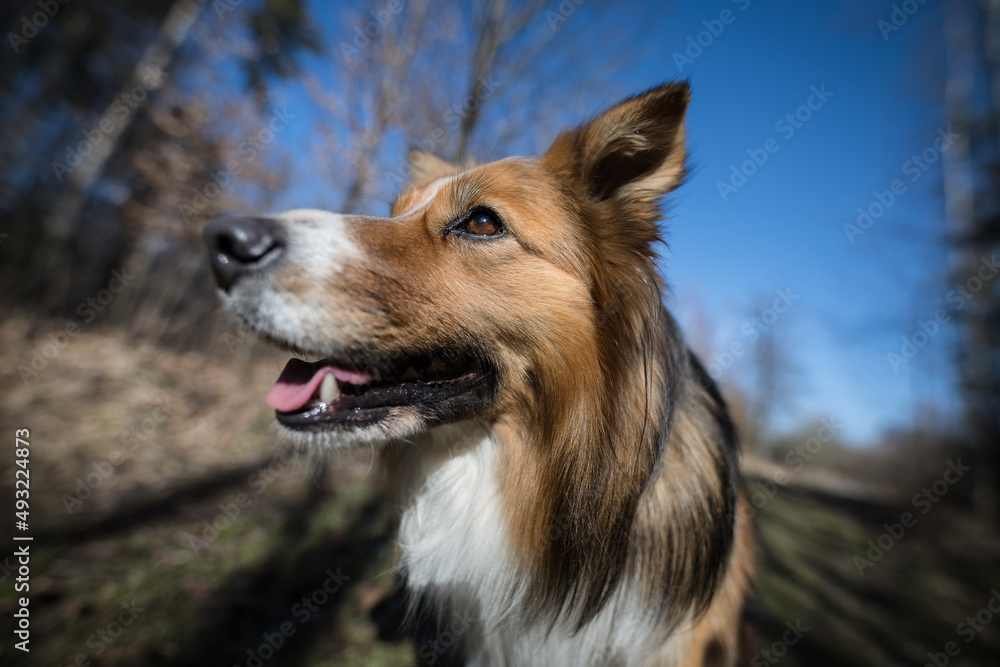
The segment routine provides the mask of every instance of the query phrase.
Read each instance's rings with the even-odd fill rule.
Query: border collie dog
[[[204,230],[212,264],[226,307],[260,336],[303,358],[291,358],[267,398],[284,438],[305,446],[332,449],[374,447],[390,498],[403,510],[398,531],[399,571],[411,603],[459,638],[438,665],[745,665],[749,638],[743,615],[754,570],[754,540],[739,476],[736,437],[725,404],[663,304],[664,285],[657,269],[656,247],[661,241],[661,198],[680,184],[685,175],[684,120],[690,97],[688,84],[675,81],[631,97],[559,136],[539,159],[510,158],[466,169],[414,152],[411,186],[396,198],[388,219],[297,209],[276,216],[219,218]]]

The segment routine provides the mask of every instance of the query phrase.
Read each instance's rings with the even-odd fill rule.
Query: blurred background
[[[285,361],[220,312],[199,235],[204,224],[221,211],[274,211],[302,207],[382,215],[408,177],[407,152],[414,147],[456,161],[540,154],[560,130],[664,79],[689,78],[695,95],[689,114],[690,180],[669,198],[668,248],[662,249],[670,306],[732,406],[741,428],[748,481],[762,543],[762,571],[752,612],[760,637],[755,665],[996,665],[1000,650],[1000,349],[1000,4],[995,0],[851,0],[833,4],[731,0],[610,3],[599,0],[384,0],[333,2],[298,0],[35,0],[3,4],[0,23],[0,425],[11,441],[14,429],[31,429],[31,654],[21,653],[7,629],[0,638],[0,662],[13,665],[434,665],[440,649],[390,635],[378,604],[392,588],[392,510],[380,501],[368,451],[300,461],[274,443],[263,398]],[[12,541],[5,536],[0,565],[0,615],[9,621],[17,605]],[[3,511],[13,514],[15,455],[11,446],[0,459]],[[0,536],[15,532],[13,518],[3,518]]]

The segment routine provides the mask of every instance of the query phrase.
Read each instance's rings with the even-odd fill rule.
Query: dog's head
[[[578,128],[562,133],[540,159],[511,158],[463,170],[430,157],[416,154],[411,187],[396,198],[389,218],[343,215],[311,210],[296,210],[272,217],[227,217],[214,221],[204,230],[212,264],[227,307],[260,336],[310,360],[291,360],[268,397],[281,428],[291,435],[328,446],[342,447],[409,437],[433,425],[469,418],[495,421],[524,404],[552,412],[559,393],[587,385],[600,394],[610,368],[641,362],[616,358],[622,336],[639,335],[637,300],[652,313],[659,305],[659,285],[653,265],[660,197],[678,185],[684,175],[683,120],[689,97],[688,85],[674,82],[619,103]]]

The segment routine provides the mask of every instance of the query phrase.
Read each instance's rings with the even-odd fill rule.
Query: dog
[[[739,474],[737,437],[724,401],[663,304],[664,285],[657,269],[663,199],[686,175],[685,118],[691,94],[687,82],[669,82],[623,101],[559,136],[539,159],[509,158],[465,169],[414,151],[411,184],[392,204],[390,218],[345,215],[296,209],[274,217],[225,216],[204,229],[211,262],[226,307],[261,337],[295,354],[267,397],[283,437],[304,446],[331,449],[374,447],[399,517],[399,572],[414,610],[429,611],[454,640],[422,657],[426,664],[513,665],[745,665],[750,638],[744,612],[754,578],[755,544]]]

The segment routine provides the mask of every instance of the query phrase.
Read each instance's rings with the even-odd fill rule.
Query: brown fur
[[[753,571],[753,542],[750,525],[734,521],[741,503],[736,437],[723,401],[697,360],[687,351],[675,322],[662,304],[664,288],[656,266],[656,248],[661,241],[659,199],[684,180],[684,117],[690,95],[686,84],[666,84],[625,101],[578,128],[561,134],[539,160],[514,158],[464,170],[435,159],[419,159],[412,187],[393,204],[391,219],[348,217],[349,231],[365,254],[319,285],[290,268],[281,278],[281,288],[300,296],[318,292],[345,351],[371,363],[423,350],[472,350],[497,371],[492,396],[461,413],[490,423],[498,444],[500,488],[511,540],[534,594],[526,619],[553,626],[562,618],[580,629],[598,614],[621,586],[639,600],[666,646],[671,635],[689,633],[691,643],[679,665],[739,665],[744,608]],[[478,206],[496,210],[508,231],[502,238],[485,240],[449,237],[448,226]],[[396,478],[397,451],[383,449],[383,463]],[[675,656],[663,655],[662,664],[678,664]],[[439,417],[424,414],[428,425]]]
[[[698,362],[689,357],[671,318],[661,305],[662,287],[655,266],[654,246],[660,241],[657,198],[683,179],[683,116],[688,94],[685,86],[676,84],[630,100],[585,126],[562,135],[537,163],[510,159],[463,173],[423,215],[423,224],[394,231],[389,239],[374,225],[366,244],[395,271],[437,298],[447,298],[455,315],[441,322],[442,311],[414,293],[379,299],[426,312],[440,328],[426,336],[440,340],[444,329],[487,342],[500,361],[501,392],[489,415],[501,446],[502,487],[516,545],[536,577],[536,615],[551,619],[553,612],[571,614],[581,626],[600,610],[617,584],[633,585],[670,629],[702,611],[685,664],[697,664],[713,641],[724,665],[736,664],[744,604],[753,569],[752,538],[745,524],[734,534],[738,487],[735,436],[724,406]],[[456,252],[438,243],[434,222],[450,220],[476,205],[490,205],[508,221],[518,243],[505,251]],[[439,162],[418,175],[417,187],[401,196],[392,209],[396,215],[418,200],[431,182],[458,170]],[[402,316],[412,340],[417,312]]]
[[[598,612],[623,578],[639,583],[646,602],[675,627],[692,611],[707,611],[695,628],[687,664],[698,664],[711,642],[719,644],[724,665],[735,664],[740,642],[743,608],[753,567],[752,540],[745,525],[732,537],[738,490],[734,434],[725,408],[704,372],[689,358],[673,322],[661,305],[662,287],[655,266],[654,248],[659,241],[657,197],[680,182],[683,174],[683,114],[687,101],[686,86],[668,86],[649,96],[631,100],[580,129],[561,135],[538,163],[507,160],[464,173],[425,214],[425,221],[448,220],[477,204],[490,205],[509,221],[520,246],[505,256],[433,252],[434,229],[371,244],[374,256],[382,257],[426,291],[446,295],[461,312],[442,326],[458,331],[476,325],[471,337],[490,340],[502,358],[503,390],[490,415],[502,449],[503,490],[516,544],[525,561],[536,560],[537,613],[570,612],[581,626]],[[394,215],[419,199],[421,189],[405,193],[394,206]],[[421,173],[425,185],[454,170],[439,162],[437,173]]]

